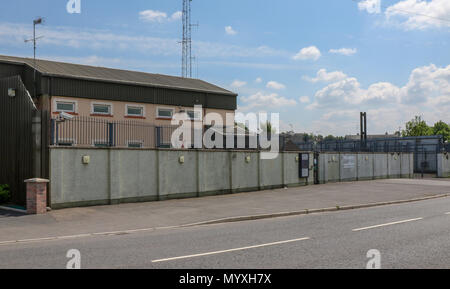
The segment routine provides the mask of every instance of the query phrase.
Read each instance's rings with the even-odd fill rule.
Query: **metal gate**
[[[14,76],[12,77],[0,79],[0,184],[9,184],[11,191],[13,203],[24,206],[26,202],[26,197],[24,180],[30,178],[35,177],[33,174],[33,141],[32,126],[33,116],[37,110],[31,98],[22,81],[20,76]]]

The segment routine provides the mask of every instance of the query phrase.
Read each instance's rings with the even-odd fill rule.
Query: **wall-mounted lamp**
[[[86,155],[82,157],[82,162],[85,166],[86,165],[90,163],[90,156]]]
[[[250,156],[246,156],[245,161],[246,163],[250,163],[251,161],[251,157]]]
[[[184,156],[180,156],[179,158],[179,162],[180,164],[184,164],[185,162],[185,157]]]
[[[8,96],[12,98],[16,96],[16,89],[12,88],[9,88],[8,91]]]

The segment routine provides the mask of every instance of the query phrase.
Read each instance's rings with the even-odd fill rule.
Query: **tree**
[[[402,131],[402,135],[403,137],[410,136],[428,136],[433,134],[432,128],[430,128],[427,124],[422,118],[421,116],[417,116],[412,120],[406,123],[406,129]]]
[[[260,125],[260,129],[263,131],[268,133],[268,134],[272,133],[273,134],[277,132],[276,130],[277,129],[273,127],[270,121],[266,121],[265,123],[261,123]]]
[[[434,135],[442,135],[444,139],[444,141],[450,141],[450,125],[442,121],[438,121],[440,122],[435,123],[433,127],[431,128],[433,136]]]

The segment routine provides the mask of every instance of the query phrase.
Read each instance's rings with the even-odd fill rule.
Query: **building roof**
[[[84,65],[51,61],[45,60],[37,59],[35,69],[45,76],[51,76],[78,79],[125,84],[140,86],[145,86],[161,88],[185,90],[210,93],[226,95],[237,96],[237,94],[207,82],[197,79],[185,78],[165,75],[123,70],[117,69]],[[27,65],[33,68],[35,61],[31,58],[25,58],[0,55],[0,62]]]

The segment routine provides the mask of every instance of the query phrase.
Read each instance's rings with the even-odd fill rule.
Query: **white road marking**
[[[417,219],[412,219],[400,221],[383,224],[366,227],[362,228],[355,229],[351,230],[355,232],[359,231],[371,229],[387,226],[393,225],[406,223],[416,221],[424,219],[422,218],[415,218]]]
[[[174,229],[179,227],[173,226],[168,227],[164,227],[150,228],[138,229],[128,230],[109,232],[104,232],[92,233],[72,235],[48,237],[31,239],[26,239],[6,241],[0,241],[0,246],[3,245],[21,244],[28,243],[45,242],[51,241],[66,240],[82,238],[102,236],[106,236],[125,235],[137,233],[148,232],[159,230]]]
[[[170,258],[161,259],[157,260],[153,260],[152,263],[164,262],[176,260],[192,258],[206,256],[220,254],[232,252],[245,250],[264,247],[285,244],[289,243],[298,242],[311,239],[308,237],[303,237],[305,238],[301,238],[283,241],[276,242],[257,245],[238,248],[204,253],[196,254],[192,255],[182,256]]]
[[[450,215],[450,212],[448,212],[444,214],[449,215]]]

